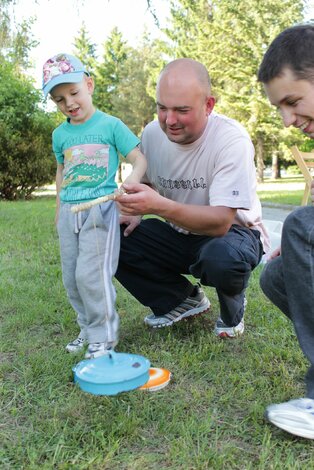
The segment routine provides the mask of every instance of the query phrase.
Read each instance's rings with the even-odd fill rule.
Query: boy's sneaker
[[[68,352],[72,353],[76,353],[80,352],[84,348],[86,341],[85,339],[79,337],[67,344],[66,349]]]
[[[101,342],[97,342],[99,343],[90,343],[88,346],[87,353],[86,351],[85,357],[86,359],[90,359],[102,356],[108,354],[109,354],[112,349],[111,347],[108,347],[107,343]]]
[[[222,317],[218,317],[215,327],[214,331],[215,335],[221,338],[234,338],[239,336],[243,334],[244,332],[244,317],[242,317],[242,319],[239,323],[238,325],[229,327],[225,324],[221,318]],[[247,305],[247,301],[246,297],[244,297],[243,306],[243,316],[245,311]]]
[[[161,316],[156,316],[153,312],[144,319],[144,323],[153,328],[160,328],[173,325],[175,323],[183,319],[197,315],[208,311],[210,307],[210,301],[205,295],[202,289],[197,285],[195,288],[196,293],[192,296],[187,297],[180,305],[172,310],[168,313]]]
[[[314,400],[307,398],[301,398],[278,404],[274,404],[267,407],[265,415],[268,420],[277,427],[297,436],[310,439],[314,439]]]

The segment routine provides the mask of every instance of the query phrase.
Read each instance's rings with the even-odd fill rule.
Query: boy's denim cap
[[[80,60],[71,54],[61,53],[52,57],[46,61],[43,67],[43,77],[42,88],[45,98],[54,87],[61,84],[70,83],[78,83],[82,81],[85,74],[89,76],[89,74]]]

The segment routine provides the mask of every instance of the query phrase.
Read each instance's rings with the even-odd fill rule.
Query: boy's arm
[[[63,179],[63,172],[64,166],[65,165],[57,163],[56,180],[56,207],[55,224],[57,224],[59,215],[60,203],[60,192]]]
[[[136,147],[130,151],[126,157],[127,161],[132,164],[133,169],[132,170],[131,174],[126,178],[124,182],[127,183],[139,183],[146,172],[147,164],[146,158],[139,149],[140,148]]]
[[[133,165],[133,169],[130,175],[125,179],[123,183],[131,183],[135,181],[140,183],[146,171],[147,166],[147,162],[146,158],[139,149],[140,148],[136,147],[126,156],[127,161]],[[128,236],[139,224],[141,220],[142,216],[120,216],[120,224],[127,226],[124,230],[124,236]]]

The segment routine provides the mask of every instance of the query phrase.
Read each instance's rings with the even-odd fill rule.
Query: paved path
[[[266,205],[262,204],[262,211],[263,219],[273,220],[277,221],[281,221],[283,222],[289,213],[295,208],[294,206],[288,207],[288,206]]]
[[[281,238],[282,224],[290,212],[296,208],[293,206],[284,206],[268,204],[262,204],[262,215],[264,223],[269,235],[270,239],[271,247],[270,252],[279,247],[281,242]]]

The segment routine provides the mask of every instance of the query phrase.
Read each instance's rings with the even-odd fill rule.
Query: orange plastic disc
[[[148,382],[139,388],[141,390],[156,391],[161,389],[168,385],[170,381],[171,377],[171,372],[165,369],[161,368],[155,368],[153,367],[149,369],[149,378]]]

